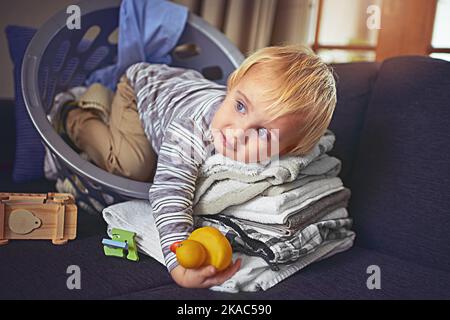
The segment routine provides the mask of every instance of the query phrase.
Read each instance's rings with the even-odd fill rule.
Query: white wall
[[[1,70],[0,81],[0,98],[12,98],[14,94],[13,85],[13,69],[9,54],[5,31],[4,30],[7,25],[17,25],[34,27],[38,27],[44,23],[47,19],[60,10],[65,10],[68,5],[77,3],[78,0],[5,0],[0,0],[0,66]]]

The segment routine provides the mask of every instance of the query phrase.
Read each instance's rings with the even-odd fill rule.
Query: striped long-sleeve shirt
[[[206,79],[199,72],[189,69],[170,67],[164,64],[158,64],[138,63],[129,67],[126,73],[131,85],[134,89],[137,99],[137,107],[144,130],[154,150],[158,155],[157,166],[153,182],[149,191],[149,199],[159,234],[166,265],[169,271],[178,265],[175,254],[170,251],[170,245],[176,241],[185,240],[193,230],[192,208],[195,190],[195,186],[200,166],[208,156],[214,153],[210,124],[215,112],[220,106],[226,95],[226,87]]]

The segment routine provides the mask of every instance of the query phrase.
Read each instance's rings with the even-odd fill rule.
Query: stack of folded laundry
[[[278,264],[291,263],[313,251],[328,241],[354,237],[354,232],[350,230],[352,223],[346,208],[350,197],[350,190],[344,187],[338,175],[341,168],[340,160],[327,154],[333,147],[336,136],[328,129],[313,149],[307,156],[284,156],[275,161],[265,163],[245,164],[226,158],[220,154],[216,154],[209,158],[202,167],[198,180],[194,202],[194,212],[197,226],[207,225],[217,227],[228,237],[235,249],[249,255],[258,256],[264,259],[272,270],[279,270]]]
[[[352,222],[346,209],[350,195],[350,190],[344,187],[338,175],[341,167],[341,161],[326,154],[332,149],[335,139],[334,134],[328,130],[309,154],[303,157],[293,156],[282,156],[279,160],[253,164],[237,162],[218,154],[212,156],[203,164],[198,178],[194,200],[194,220],[196,227],[205,226],[214,226],[227,236],[234,248],[233,259],[242,258],[241,267],[235,275],[219,286],[212,287],[211,290],[230,292],[266,290],[312,263],[349,249],[353,244],[355,233],[350,230]],[[103,210],[103,216],[108,225],[108,232],[111,236],[111,228],[120,228],[136,232],[137,249],[164,264],[164,260],[150,202],[143,200],[132,200],[109,206]]]

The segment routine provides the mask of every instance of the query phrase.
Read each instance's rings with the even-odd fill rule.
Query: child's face
[[[273,156],[285,154],[298,144],[299,138],[295,133],[301,124],[301,118],[297,115],[287,115],[271,120],[264,108],[274,101],[265,100],[264,93],[268,89],[278,85],[257,65],[252,67],[235,87],[229,92],[214,116],[211,123],[211,129],[214,141],[214,146],[217,151],[234,160],[248,163],[263,161]]]

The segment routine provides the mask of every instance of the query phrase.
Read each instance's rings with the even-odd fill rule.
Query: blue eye
[[[241,102],[237,101],[237,103],[235,107],[236,110],[240,113],[245,113],[246,111],[246,109],[245,104],[244,106]]]

